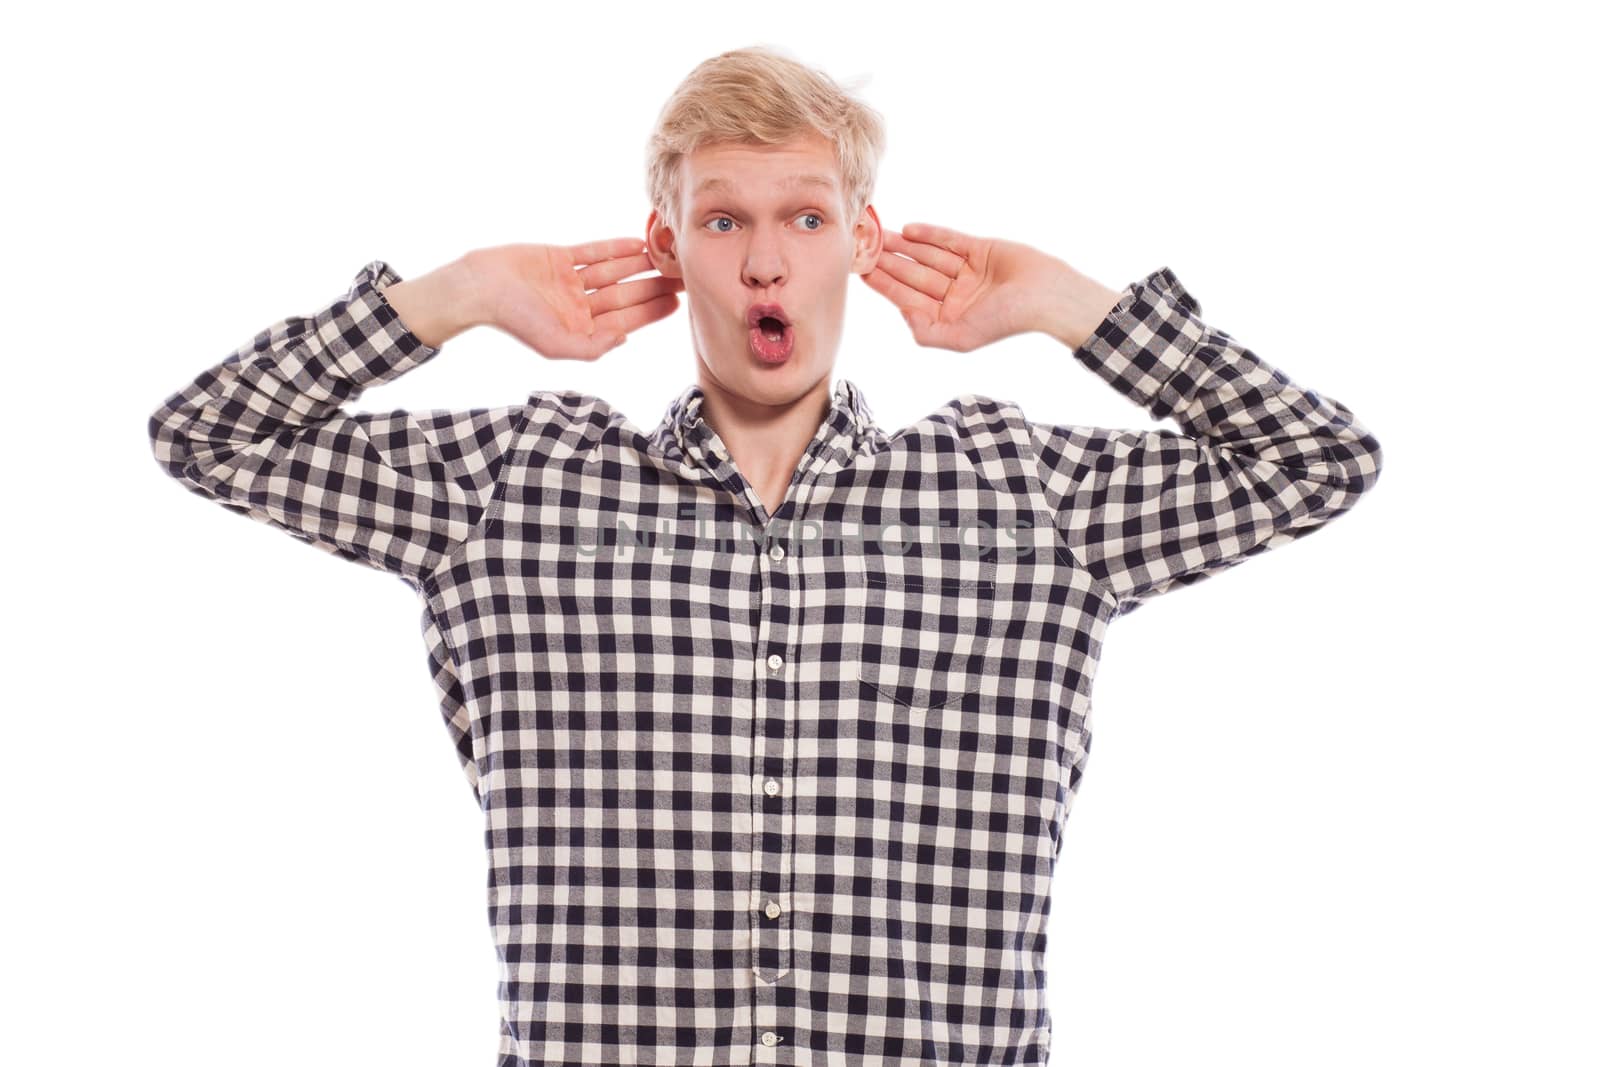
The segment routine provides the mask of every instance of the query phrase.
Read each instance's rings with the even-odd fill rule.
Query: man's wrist
[[[1082,346],[1121,300],[1122,293],[1098,282],[1063,262],[1044,315],[1041,331],[1054,337],[1069,348],[1076,349]]]
[[[407,329],[425,345],[437,348],[453,337],[483,322],[478,291],[471,266],[464,256],[427,273],[389,286],[383,291],[383,295]]]

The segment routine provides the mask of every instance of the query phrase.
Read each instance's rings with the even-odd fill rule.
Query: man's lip
[[[792,325],[781,305],[772,303],[753,305],[748,309],[746,319],[748,328],[757,328],[763,318],[774,318],[786,326]]]

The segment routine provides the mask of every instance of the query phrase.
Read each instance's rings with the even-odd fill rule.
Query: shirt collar
[[[838,377],[833,387],[830,405],[813,439],[818,446],[823,462],[838,460],[841,464],[864,443],[882,436],[860,387],[850,379]],[[670,403],[656,435],[658,441],[674,440],[687,461],[711,468],[726,458],[726,447],[700,414],[705,392],[698,383],[691,383]]]

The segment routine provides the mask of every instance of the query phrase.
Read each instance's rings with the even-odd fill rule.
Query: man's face
[[[858,218],[846,220],[842,183],[831,144],[818,134],[779,146],[719,145],[702,147],[682,160],[679,230],[653,210],[646,228],[651,257],[661,275],[683,278],[692,340],[701,364],[700,373],[733,394],[764,404],[788,404],[828,379],[841,339],[849,277],[874,269],[881,250],[881,231],[875,211],[869,204]],[[789,324],[784,338],[773,344],[747,322],[750,309],[757,304],[778,304]]]

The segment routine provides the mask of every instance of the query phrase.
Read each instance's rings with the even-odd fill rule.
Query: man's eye
[[[712,227],[718,233],[729,233],[730,229],[720,228],[714,225],[721,222],[727,222],[731,224],[734,221],[726,216],[717,216],[710,219],[703,225]],[[809,212],[797,217],[802,219],[814,217],[817,221],[817,225],[812,227],[802,227],[809,232],[815,232],[825,225],[825,221],[820,214]]]

